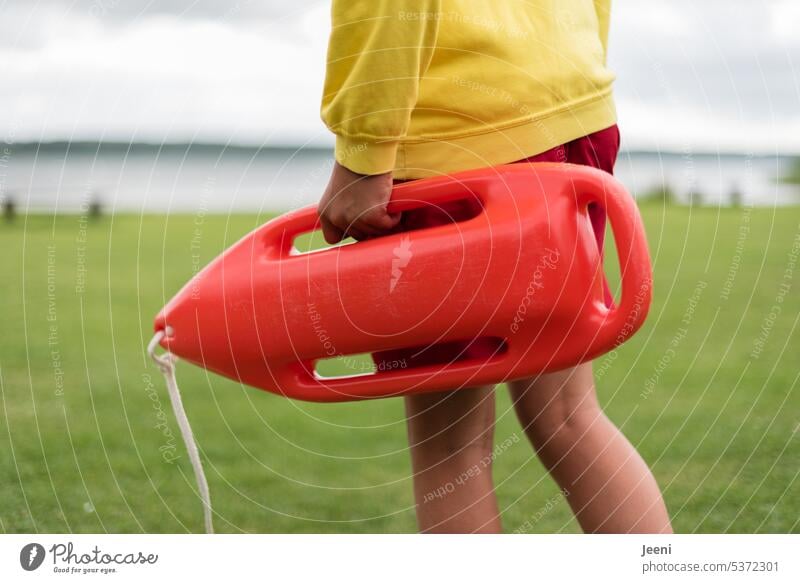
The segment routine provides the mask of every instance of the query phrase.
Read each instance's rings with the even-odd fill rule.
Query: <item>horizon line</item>
[[[53,140],[5,142],[4,148],[27,150],[43,149],[86,148],[143,149],[178,149],[199,148],[221,150],[257,152],[262,151],[295,151],[334,152],[333,145],[284,143],[258,144],[241,142],[227,143],[212,141],[156,141],[138,140],[134,141],[83,139],[77,140],[55,139]],[[706,156],[771,157],[781,157],[796,158],[800,157],[800,151],[748,151],[744,149],[721,148],[713,149],[692,149],[667,147],[660,149],[624,146],[619,149],[621,154],[637,154],[689,156],[693,155]]]

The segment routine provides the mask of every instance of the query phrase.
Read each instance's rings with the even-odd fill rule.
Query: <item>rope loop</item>
[[[165,379],[174,415],[180,429],[181,434],[193,468],[195,478],[204,507],[204,523],[206,533],[213,534],[213,528],[212,507],[210,497],[210,492],[194,436],[183,405],[175,374],[175,364],[179,358],[170,352],[159,355],[155,352],[163,338],[173,335],[170,327],[166,329],[157,331],[147,347],[148,354],[162,373]]]

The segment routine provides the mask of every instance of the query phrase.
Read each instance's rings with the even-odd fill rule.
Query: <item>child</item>
[[[614,75],[605,67],[610,0],[372,0],[368,2],[333,0],[333,20],[322,109],[323,120],[336,135],[336,165],[318,208],[326,241],[333,243],[348,235],[361,240],[401,227],[401,218],[386,211],[393,180],[405,180],[524,160],[567,162],[594,166],[611,174],[620,142],[611,90]],[[661,533],[672,531],[659,488],[642,458],[600,409],[596,396],[591,362],[567,370],[509,383],[516,413],[537,454],[561,488],[584,532]],[[405,397],[419,529],[424,532],[500,532],[501,522],[489,467],[442,496],[428,496],[491,456],[495,410],[493,386]],[[592,222],[601,230],[606,222],[602,209],[592,208]],[[395,354],[375,355],[378,362],[399,357]]]

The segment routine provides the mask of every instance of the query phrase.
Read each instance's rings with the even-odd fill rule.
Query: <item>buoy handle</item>
[[[623,185],[611,176],[597,171],[604,177],[590,180],[587,176],[577,175],[573,182],[580,204],[587,205],[593,202],[605,207],[616,245],[621,277],[621,298],[618,304],[610,307],[607,315],[589,350],[609,351],[609,345],[617,346],[625,341],[638,330],[645,320],[652,299],[652,271],[646,235],[640,213],[634,199],[628,194]]]
[[[394,185],[387,209],[391,213],[408,211],[429,206],[435,206],[454,201],[472,198],[483,202],[492,183],[484,176],[478,176],[462,178],[448,175],[422,183],[411,181]],[[299,236],[322,228],[316,206],[307,206],[284,215],[271,221],[262,227],[262,240],[268,254],[278,258],[285,257],[293,254],[294,240]]]

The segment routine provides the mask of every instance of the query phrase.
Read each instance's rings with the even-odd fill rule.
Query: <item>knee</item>
[[[560,404],[545,408],[536,415],[523,422],[526,434],[539,455],[548,458],[560,458],[579,447],[584,440],[588,439],[593,427],[605,419],[604,412],[595,404],[588,404],[575,409],[567,408]]]

